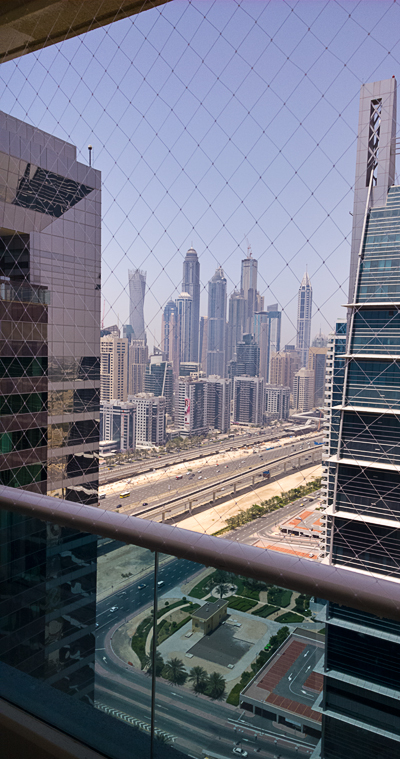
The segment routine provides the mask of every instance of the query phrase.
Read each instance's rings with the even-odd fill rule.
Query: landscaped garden
[[[289,611],[284,613],[276,618],[275,621],[284,624],[289,624],[302,623],[305,618],[293,612]]]
[[[262,606],[258,609],[255,610],[251,612],[253,615],[265,618],[276,612],[280,610],[280,607],[268,604]]]
[[[227,599],[229,608],[231,608],[239,611],[246,612],[253,608],[257,605],[257,601],[251,599],[233,595]]]
[[[292,591],[277,587],[273,586],[268,590],[268,604],[275,605],[281,608],[286,608],[290,604],[292,596]]]
[[[191,602],[187,602],[185,596],[182,599],[171,604],[166,602],[165,606],[157,611],[157,617],[158,619],[178,607],[182,607],[180,611],[186,612],[184,618],[178,621],[165,619],[157,626],[158,645],[179,629],[190,620],[192,613],[199,608],[199,605]],[[146,647],[146,642],[153,623],[153,616],[151,612],[145,619],[140,622],[131,640],[131,647],[138,657],[142,668],[147,660]]]

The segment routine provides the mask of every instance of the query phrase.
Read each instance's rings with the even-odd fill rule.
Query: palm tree
[[[229,586],[225,584],[221,583],[217,585],[216,584],[215,589],[218,591],[220,599],[229,592]]]
[[[156,650],[156,655],[155,668],[156,676],[159,677],[164,667],[164,661],[160,652]],[[152,674],[152,655],[150,652],[150,655],[146,655],[145,659],[144,659],[142,668],[147,670],[148,674]]]
[[[216,672],[214,672],[209,675],[207,685],[206,692],[211,698],[216,699],[222,697],[225,691],[226,682],[223,676]]]
[[[206,671],[203,667],[199,666],[195,666],[190,670],[188,679],[193,683],[193,688],[195,692],[204,692],[205,688],[207,684],[208,676]]]
[[[174,684],[183,684],[187,677],[187,673],[184,666],[183,661],[176,657],[168,660],[164,668],[163,672],[163,676],[168,680]]]

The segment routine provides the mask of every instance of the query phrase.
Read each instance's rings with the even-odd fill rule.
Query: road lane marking
[[[108,706],[96,700],[95,701],[95,707],[110,715],[118,718],[123,721],[133,725],[146,732],[150,732],[151,726],[142,720],[137,719],[121,711]],[[154,732],[158,735],[161,735],[172,742],[176,741],[176,736],[165,731],[155,728]]]

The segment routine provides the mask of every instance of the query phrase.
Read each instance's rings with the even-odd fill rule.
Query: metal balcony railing
[[[93,534],[185,559],[295,590],[390,619],[400,621],[400,584],[384,578],[357,573],[342,567],[322,565],[307,559],[245,544],[131,516],[120,514],[35,493],[2,486],[0,490],[0,508],[58,525]]]

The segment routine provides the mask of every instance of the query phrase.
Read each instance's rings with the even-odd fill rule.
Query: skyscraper
[[[101,402],[109,402],[113,400],[126,401],[128,389],[127,385],[128,375],[128,339],[116,337],[109,335],[101,338],[101,353],[100,376],[101,383],[100,398]]]
[[[236,345],[242,340],[244,332],[245,315],[246,309],[246,302],[242,292],[235,290],[231,295],[229,299],[228,314],[227,337],[227,363],[236,357]]]
[[[152,394],[157,397],[164,397],[166,400],[166,412],[171,415],[173,414],[173,400],[174,388],[173,371],[171,363],[164,360],[162,355],[151,355],[149,363],[146,368],[144,379],[144,391]]]
[[[253,329],[253,317],[256,310],[257,296],[257,276],[258,262],[254,258],[253,260],[250,245],[248,249],[248,254],[246,258],[242,260],[241,273],[241,290],[246,303],[245,308],[244,332],[251,333]]]
[[[305,272],[299,289],[298,296],[297,325],[296,349],[299,351],[301,360],[301,367],[306,367],[308,360],[308,353],[310,345],[311,322],[312,312],[312,289],[309,277],[307,272]]]
[[[178,371],[179,358],[178,351],[178,310],[174,301],[170,300],[166,305],[163,312],[162,321],[161,348],[165,356],[173,365],[174,372]]]
[[[327,348],[326,346],[324,347],[312,347],[309,349],[308,368],[314,371],[314,406],[321,406],[323,402],[325,389],[326,360]]]
[[[137,269],[128,271],[129,281],[130,307],[130,317],[129,322],[133,329],[135,338],[146,341],[146,337],[144,317],[144,304],[146,285],[146,272]]]
[[[308,412],[314,407],[314,371],[303,367],[294,375],[293,386],[293,405],[295,409],[301,412]]]
[[[230,380],[221,378],[217,376],[209,376],[206,381],[206,423],[210,430],[215,429],[223,433],[227,432],[230,428]]]
[[[193,361],[197,364],[197,358],[195,362],[191,357],[193,353],[191,339],[192,341],[192,324],[193,298],[186,292],[182,292],[176,300],[177,313],[178,317],[178,345],[179,363]]]
[[[208,338],[207,361],[207,376],[212,375],[217,375],[223,378],[226,374],[226,290],[227,282],[221,267],[218,267],[214,275],[208,284]]]
[[[276,353],[271,356],[270,365],[270,384],[277,385],[289,386],[292,391],[294,376],[300,368],[300,356],[293,346],[285,346],[285,349]]]
[[[208,319],[205,315],[200,318],[199,345],[199,364],[202,370],[206,375],[207,363],[207,357],[208,335]]]
[[[399,442],[400,438],[400,316],[398,274],[400,262],[400,187],[393,186],[395,153],[393,141],[396,121],[396,79],[392,79],[361,86],[361,91],[353,224],[349,329],[341,388],[333,383],[330,396],[332,408],[325,476],[326,504],[327,561],[338,566],[345,566],[377,583],[382,576],[400,580]],[[398,665],[400,650],[400,624],[330,602],[327,612],[326,656],[324,676],[322,757],[329,759],[342,755],[343,745],[351,747],[351,758],[396,759],[400,748],[400,682]]]
[[[76,147],[0,112],[0,152],[2,187],[0,215],[0,268],[2,295],[2,344],[0,374],[2,400],[0,478],[2,484],[26,488],[95,506],[98,499],[99,403],[100,377],[100,267],[101,173],[76,161]],[[87,535],[2,511],[0,518],[1,588],[0,659],[79,698],[93,701],[95,640],[97,539]]]
[[[186,254],[183,264],[182,292],[190,295],[192,299],[190,339],[188,347],[189,354],[187,360],[197,362],[199,361],[199,333],[200,311],[200,265],[198,259],[197,252],[191,247]]]
[[[191,377],[179,377],[178,390],[176,401],[176,418],[179,427],[182,432],[187,435],[198,434],[205,434],[208,430],[206,412],[206,404],[207,382],[205,379],[198,379],[193,376]]]
[[[145,340],[135,339],[131,334],[128,347],[128,368],[127,389],[128,395],[134,395],[144,391],[144,378],[146,367],[148,363],[148,347]]]
[[[236,376],[257,376],[259,372],[260,358],[260,348],[256,343],[252,334],[245,334],[242,341],[236,346],[236,359],[230,362],[229,367],[229,375],[232,380]]]
[[[254,324],[253,329],[255,341],[259,346],[260,350],[260,376],[264,377],[265,382],[269,383],[270,365],[270,360],[272,355],[280,350],[281,320],[281,313],[278,308],[278,304],[273,304],[267,307],[267,311],[257,312],[254,315]]]
[[[257,377],[242,376],[240,377],[235,377],[233,381],[233,418],[235,423],[258,426],[262,424],[265,404],[264,391],[264,379]]]

